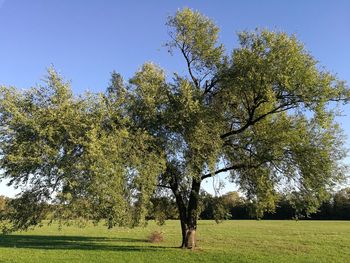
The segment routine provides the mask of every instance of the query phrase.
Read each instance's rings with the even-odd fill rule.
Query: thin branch
[[[218,174],[229,171],[234,170],[236,170],[246,168],[257,168],[261,166],[263,164],[267,162],[265,161],[263,161],[258,164],[254,165],[253,165],[245,163],[242,163],[230,166],[231,167],[226,167],[218,170],[213,173],[209,173],[201,176],[201,180],[203,180],[207,178],[212,177]]]
[[[218,79],[214,79],[214,78],[210,80],[210,85],[209,83],[208,85],[209,80],[208,82],[206,82],[205,88],[203,94],[204,95],[210,92],[211,92],[211,91],[214,87],[218,81]]]
[[[185,51],[185,47],[183,46],[179,48],[181,49],[180,50],[184,57],[186,61],[187,65],[188,71],[192,80],[197,88],[199,88],[199,84],[198,80],[194,75],[192,71],[191,65],[192,61],[192,59],[191,61]]]
[[[232,170],[239,169],[247,167],[247,164],[240,164],[236,165],[231,165],[233,166],[223,168],[218,170],[213,173],[209,173],[202,176],[201,179],[202,180],[206,179],[207,178],[211,177],[218,174]]]
[[[155,186],[169,189],[172,189],[170,186],[158,184]]]
[[[220,136],[221,140],[222,139],[226,138],[232,135],[238,134],[244,131],[249,127],[253,125],[259,121],[265,118],[265,117],[274,113],[277,113],[289,110],[290,109],[292,109],[296,107],[296,105],[294,105],[287,107],[285,106],[288,106],[288,104],[283,104],[266,113],[261,115],[255,119],[253,121],[252,116],[252,115],[250,116],[245,125],[240,128],[239,129],[230,131]],[[287,108],[282,108],[285,107],[286,107]]]

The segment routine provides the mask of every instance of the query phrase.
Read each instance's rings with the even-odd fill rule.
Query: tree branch
[[[245,168],[249,166],[250,165],[245,164],[241,163],[243,164],[231,165],[233,166],[223,168],[218,170],[213,173],[209,173],[201,176],[201,180],[204,180],[205,179],[221,173],[237,169]]]
[[[286,107],[290,104],[282,104],[274,109],[261,115],[255,119],[252,118],[252,115],[250,116],[245,125],[240,128],[236,130],[233,130],[221,135],[220,138],[223,139],[228,137],[232,135],[238,134],[246,130],[249,126],[253,125],[259,121],[263,119],[267,116],[272,114],[275,113],[286,111],[290,109],[292,109],[296,107],[296,105],[292,105],[288,107]]]
[[[191,64],[192,62],[187,55],[185,51],[184,46],[179,48],[181,49],[180,50],[184,57],[186,61],[187,65],[188,71],[192,80],[197,88],[199,88],[199,84],[198,80],[194,75],[192,71]]]
[[[258,164],[253,165],[245,163],[242,163],[230,166],[231,167],[226,167],[218,170],[213,173],[209,173],[201,176],[201,180],[203,180],[207,178],[212,177],[218,174],[229,171],[234,170],[236,170],[246,168],[257,168],[261,166],[263,164],[267,162],[265,161],[263,161]]]
[[[170,186],[158,184],[159,185],[155,185],[158,187],[167,188],[168,189],[172,189]]]

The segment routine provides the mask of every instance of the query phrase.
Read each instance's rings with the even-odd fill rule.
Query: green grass
[[[193,251],[176,248],[180,243],[180,227],[178,221],[167,221],[165,225],[161,227],[152,222],[145,228],[116,228],[108,231],[104,226],[79,228],[75,226],[65,227],[59,232],[57,225],[46,226],[30,231],[0,237],[0,262],[33,262],[37,263],[66,262],[171,262],[291,262],[350,262],[350,222],[329,221],[226,221],[220,224],[210,221],[199,221],[198,231],[198,242],[199,248]],[[164,232],[165,242],[154,244],[147,242],[148,235],[155,230]]]

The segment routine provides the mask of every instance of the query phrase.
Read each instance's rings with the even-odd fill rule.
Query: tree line
[[[214,220],[218,223],[224,220],[258,219],[277,220],[300,220],[350,220],[350,187],[341,190],[329,195],[328,199],[324,201],[316,212],[308,215],[305,212],[297,210],[291,196],[280,194],[276,206],[275,211],[266,213],[260,218],[256,212],[256,208],[249,199],[242,196],[237,192],[229,192],[220,196],[214,196],[202,190],[200,196],[199,214],[198,218],[204,220]],[[179,215],[175,201],[166,197],[155,196],[151,198],[150,206],[148,209],[147,220],[156,220],[158,224],[163,225],[167,219],[175,220],[179,219]],[[11,198],[0,196],[0,215],[7,213],[10,208]]]
[[[199,219],[208,220],[214,220],[218,223],[224,220],[255,219],[280,220],[300,219],[305,220],[350,220],[350,188],[344,188],[334,193],[330,194],[328,199],[324,201],[316,212],[308,215],[304,212],[297,209],[291,195],[285,194],[280,194],[274,211],[266,213],[261,216],[257,215],[256,207],[250,200],[241,195],[237,192],[229,192],[220,196],[214,196],[204,191],[201,191],[200,206]],[[156,220],[159,224],[163,224],[167,219],[178,219],[179,217],[175,201],[164,197],[153,197],[151,200],[151,207],[147,216],[148,219]]]

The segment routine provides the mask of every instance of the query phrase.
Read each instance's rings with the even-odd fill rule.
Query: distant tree
[[[215,217],[215,212],[216,214],[216,219],[218,223],[222,219],[218,213],[216,213],[217,205],[223,205],[220,202],[218,197],[215,197],[205,191],[201,191],[199,195],[199,199],[200,201],[198,207],[199,218],[202,219],[214,219]]]
[[[234,206],[243,202],[243,200],[239,193],[235,191],[234,191],[226,193],[222,196],[223,198],[223,202],[225,205],[226,206],[231,207],[229,206]]]
[[[213,196],[203,191],[200,195],[201,202],[201,206],[200,219],[214,219],[218,223],[225,219],[229,219],[232,217],[231,210],[240,205],[244,202],[237,192],[229,192],[221,196]]]
[[[151,198],[150,203],[151,206],[148,211],[148,219],[154,219],[159,225],[163,225],[167,219],[178,219],[178,211],[177,209],[175,200],[171,199],[166,196],[156,196]]]
[[[323,201],[323,202],[316,213],[310,215],[309,218],[312,219],[330,220],[334,219],[338,219],[335,214],[334,211],[334,203],[332,197],[331,197],[327,200]]]
[[[296,211],[292,204],[290,195],[281,193],[278,195],[278,199],[276,203],[276,206],[275,210],[269,213],[265,213],[263,217],[265,219],[291,219],[295,218],[296,212]]]
[[[350,220],[350,188],[345,188],[335,193],[333,202],[334,216],[338,219],[343,219]]]
[[[187,74],[181,76],[176,73],[170,81],[161,67],[146,62],[126,86],[119,74],[112,74],[111,85],[104,94],[92,94],[75,98],[69,88],[55,72],[50,71],[46,86],[21,92],[13,88],[2,87],[0,95],[1,129],[0,138],[2,177],[10,179],[10,185],[27,185],[18,202],[22,204],[35,204],[43,206],[48,202],[56,202],[60,208],[75,212],[79,211],[84,217],[96,220],[106,218],[109,226],[129,223],[133,225],[144,223],[152,194],[158,188],[168,189],[177,204],[181,225],[182,247],[194,247],[199,212],[201,181],[227,171],[254,207],[257,217],[274,210],[278,197],[278,188],[284,187],[283,191],[294,193],[294,203],[298,211],[314,212],[327,196],[330,188],[342,178],[344,172],[340,161],[345,155],[340,129],[334,121],[333,105],[349,99],[349,90],[344,83],[318,65],[316,61],[297,39],[284,33],[265,31],[243,32],[238,35],[239,45],[228,56],[218,40],[219,29],[210,19],[195,11],[183,8],[167,20],[170,40],[167,44],[170,52],[183,57]],[[19,229],[37,221],[14,221],[14,229]]]
[[[299,219],[312,220],[350,220],[350,203],[349,188],[344,188],[330,195],[326,198],[315,212],[307,214],[305,210],[301,210],[297,211],[294,202],[292,195],[280,193],[277,200],[275,210],[270,212],[266,212],[260,219],[277,220]],[[218,197],[213,196],[201,190],[200,197],[200,219],[210,219],[219,222],[225,219],[257,219],[256,208],[250,200],[240,196],[237,192],[230,192]],[[216,213],[215,211],[219,205],[224,213]]]

